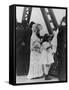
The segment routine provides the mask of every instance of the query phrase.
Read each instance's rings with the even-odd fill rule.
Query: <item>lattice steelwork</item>
[[[31,15],[32,9],[32,7],[24,7],[24,10],[22,18],[22,22],[24,21],[28,21],[26,22],[29,23]]]
[[[58,28],[58,24],[56,18],[52,9],[48,8],[44,9],[45,8],[40,8],[44,19],[46,25],[48,30],[49,34],[53,34],[53,30],[56,30]]]

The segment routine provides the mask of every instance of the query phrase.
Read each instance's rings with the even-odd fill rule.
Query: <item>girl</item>
[[[43,41],[45,42],[42,43],[42,61],[43,73],[45,77],[46,81],[48,79],[49,81],[50,77],[49,79],[48,74],[51,64],[54,63],[54,59],[53,56],[54,58],[54,53],[56,53],[57,45],[57,41],[58,29],[57,31],[53,31],[54,36],[53,37],[49,35],[46,36],[47,39]]]

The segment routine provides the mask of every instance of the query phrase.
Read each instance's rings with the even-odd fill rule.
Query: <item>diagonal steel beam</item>
[[[52,9],[50,8],[48,8],[49,13],[51,17],[53,23],[55,27],[55,31],[58,27],[59,26],[54,13]]]
[[[40,8],[41,11],[46,25],[48,30],[49,34],[53,34],[53,30],[50,24],[50,22],[48,18],[47,13],[44,8]]]
[[[28,21],[26,22],[29,23],[31,15],[32,9],[32,7],[24,7],[24,9],[22,19],[22,23],[24,20]]]

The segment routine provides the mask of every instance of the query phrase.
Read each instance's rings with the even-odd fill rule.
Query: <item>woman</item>
[[[40,59],[41,55],[41,49],[39,48],[41,48],[40,44],[40,40],[37,35],[40,30],[41,28],[42,30],[42,26],[39,24],[33,24],[32,29],[31,43],[30,48],[30,54],[31,52],[30,57],[30,62],[29,71],[27,77],[29,79],[40,77],[43,75],[41,63],[41,57]]]

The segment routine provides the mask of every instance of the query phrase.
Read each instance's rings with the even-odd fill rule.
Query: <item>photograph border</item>
[[[68,34],[67,36],[68,32],[67,34],[68,30],[68,26],[67,28],[68,24],[67,26],[68,13],[67,10],[68,12],[68,8],[67,7],[63,7],[51,6],[47,6],[33,5],[29,5],[17,4],[13,4],[14,8],[15,6],[14,10],[15,9],[14,11],[15,15],[14,13],[15,17],[14,15],[15,19],[14,17],[15,21],[14,19],[15,23],[14,32],[15,36],[14,34],[15,38],[14,36],[15,41],[14,39],[15,49],[14,51],[15,51],[14,54],[15,52],[15,54],[14,67],[15,65],[14,70],[14,78],[15,84],[13,85],[28,85],[41,84],[50,84],[55,83],[53,84],[58,83],[63,83],[67,82],[67,71],[68,73],[67,66],[68,66],[67,61],[67,46],[66,49],[66,81],[58,81],[44,82],[36,82],[30,83],[32,82],[28,83],[17,83],[16,81],[16,9],[17,6],[22,7],[27,7],[31,6],[29,7],[41,8],[39,7],[43,8],[47,8],[60,9],[66,9],[66,25],[67,29],[66,36],[66,47],[67,45],[67,38]],[[11,6],[12,6],[12,5],[11,5]]]

